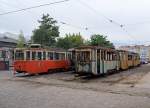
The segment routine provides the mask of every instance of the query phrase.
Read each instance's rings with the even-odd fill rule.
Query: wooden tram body
[[[85,46],[81,47],[75,48],[76,61],[75,62],[75,69],[77,73],[86,73],[96,75],[106,74],[113,71],[124,70],[131,68],[129,67],[134,67],[140,65],[140,62],[139,55],[136,53],[120,50],[118,50],[107,48],[96,46]]]
[[[125,70],[129,68],[128,63],[128,51],[120,50],[118,50],[119,57],[119,61],[120,65],[119,63],[120,67],[120,70]]]
[[[55,70],[66,70],[70,68],[70,61],[68,57],[68,52],[62,50],[54,49],[35,48],[16,48],[14,51],[14,68],[15,72],[22,73],[35,74],[44,73]]]

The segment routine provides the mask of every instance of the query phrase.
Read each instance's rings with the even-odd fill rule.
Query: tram
[[[107,48],[100,47],[94,46],[86,46],[84,47],[80,47],[75,49],[76,53],[76,72],[79,73],[87,73],[96,75],[105,74],[110,71],[117,70],[119,70],[119,58],[117,53],[119,53],[116,50]]]
[[[76,54],[75,67],[76,73],[83,74],[83,73],[95,75],[107,74],[112,72],[116,72],[121,70],[125,70],[130,68],[133,67],[138,66],[140,65],[140,61],[139,56],[137,53],[130,52],[122,50],[118,50],[107,48],[102,47],[98,46],[83,46],[81,47],[75,48],[75,56]]]
[[[48,72],[61,70],[65,71],[69,69],[71,65],[70,61],[69,54],[68,52],[61,49],[51,48],[43,48],[39,45],[33,45],[28,48],[18,48],[14,49],[14,72],[17,73],[24,73],[33,74],[46,73]]]

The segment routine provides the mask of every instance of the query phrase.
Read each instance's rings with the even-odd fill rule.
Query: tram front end
[[[75,68],[76,72],[76,73],[81,74],[92,74],[91,71],[92,73],[92,68],[91,55],[91,51],[86,49],[87,50],[82,49],[78,49],[77,51],[76,49],[76,65],[75,63],[76,70]]]

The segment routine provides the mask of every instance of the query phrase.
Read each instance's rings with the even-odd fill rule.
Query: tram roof
[[[123,52],[127,52],[129,54],[139,54],[131,51],[122,50],[118,50],[116,51]]]
[[[74,48],[77,49],[99,49],[112,51],[117,51],[115,49],[111,48],[104,47],[100,46],[82,46]]]
[[[13,50],[34,50],[32,51],[37,50],[41,50],[46,51],[44,50],[49,51],[53,51],[66,52],[66,50],[59,48],[16,48]]]

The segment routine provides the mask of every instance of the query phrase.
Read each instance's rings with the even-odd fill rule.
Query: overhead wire
[[[95,13],[98,14],[103,17],[108,21],[111,23],[112,23],[120,27],[122,27],[124,26],[111,18],[108,17],[101,12],[96,10],[92,7],[90,6],[86,3],[80,0],[79,0],[80,4],[81,4],[88,8]]]
[[[92,7],[90,6],[86,3],[80,0],[78,0],[80,3],[81,4],[89,9],[95,13],[99,15],[104,18],[111,23],[118,26],[120,28],[127,34],[128,34],[129,37],[135,40],[136,38],[131,35],[125,28],[124,24],[121,24],[111,18],[108,17],[102,13],[96,10]]]
[[[97,11],[93,8],[87,4],[83,2],[80,0],[79,1],[80,3],[88,8],[97,14],[100,15],[109,21],[109,22],[114,24],[118,26],[124,30],[122,31],[125,31],[128,35],[129,36],[133,39],[135,40],[135,38],[125,29],[123,24],[118,23],[118,22],[113,20],[110,18],[106,16],[102,13]],[[0,16],[9,14],[14,13],[21,12],[19,11],[24,11],[32,9],[41,7],[50,5],[55,4],[61,3],[69,1],[70,0],[61,0],[63,1],[58,1],[50,3],[43,4],[30,7],[19,9],[13,11],[3,12],[5,13],[0,13]],[[80,29],[85,29],[83,30],[89,31],[89,29],[90,28],[86,27],[85,28],[70,24],[64,22],[60,22],[61,24],[69,26]]]
[[[4,12],[5,13],[0,13],[0,16],[9,14],[14,13],[21,12],[19,11],[24,11],[36,8],[47,6],[61,3],[69,1],[70,0],[60,0],[62,1],[58,1],[44,4],[33,6],[29,7],[16,10],[12,11]]]
[[[25,2],[22,3],[18,0],[15,2],[13,2],[17,4],[14,5],[13,3],[13,5],[6,2],[2,2],[2,1],[0,2],[5,4],[3,5],[5,5],[10,8],[10,7],[15,9],[19,9],[17,8],[18,6],[21,7],[19,6],[26,7],[26,6],[22,4]],[[34,18],[32,17],[37,18],[33,15],[34,13],[33,12],[31,13],[28,11],[30,15],[31,18]],[[20,6],[20,4],[21,4],[21,5]]]
[[[53,4],[60,3],[67,1],[70,1],[68,0],[62,0],[64,1],[60,1],[51,3],[41,4],[43,5],[34,6],[26,8],[20,9],[13,11],[2,13],[0,15],[4,15],[12,13],[14,13],[27,10],[40,7],[49,5]],[[81,27],[71,24],[64,22],[60,21],[59,23],[63,25],[66,25],[74,28],[86,30],[87,32],[88,28],[86,27]],[[7,5],[8,7],[8,4]],[[16,8],[16,7],[15,6],[15,8]]]

